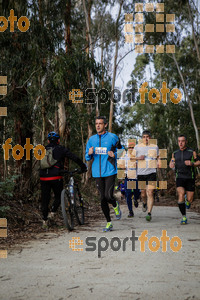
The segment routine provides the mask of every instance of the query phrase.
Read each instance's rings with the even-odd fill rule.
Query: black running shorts
[[[191,191],[191,192],[195,191],[195,179],[189,179],[181,178],[177,178],[176,181],[176,187],[182,187],[187,191]]]
[[[138,175],[137,178],[138,182],[141,181],[146,181],[146,185],[148,185],[148,181],[157,181],[157,178],[156,173],[150,173],[152,174],[144,175]]]

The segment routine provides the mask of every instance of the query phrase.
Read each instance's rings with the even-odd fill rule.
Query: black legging
[[[43,181],[41,179],[40,183],[41,181],[41,188],[42,194],[41,192],[42,202],[42,208],[43,220],[47,220],[48,212],[48,208],[50,200],[51,194],[51,190],[52,188],[55,196],[55,199],[52,205],[52,212],[56,212],[60,204],[61,200],[61,194],[63,187],[63,180],[61,179],[57,180]]]
[[[108,203],[112,204],[114,208],[115,207],[117,206],[116,200],[113,195],[114,190],[115,180],[116,175],[111,175],[113,176],[95,178],[97,179],[96,180],[97,187],[100,193],[101,205],[102,210],[106,218],[107,222],[110,222],[111,220],[110,215],[110,211]]]

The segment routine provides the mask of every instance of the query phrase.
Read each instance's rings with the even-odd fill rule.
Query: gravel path
[[[47,233],[45,238],[30,242],[24,245],[19,245],[13,250],[8,252],[8,259],[0,259],[0,280],[1,284],[0,295],[0,300],[27,300],[46,299],[50,300],[81,299],[148,299],[179,299],[183,300],[200,299],[200,214],[188,212],[189,224],[184,226],[179,225],[180,215],[178,208],[172,207],[154,207],[152,221],[148,224],[145,219],[145,213],[141,212],[141,207],[135,209],[135,216],[132,220],[127,218],[127,208],[124,204],[122,208],[123,213],[121,221],[113,219],[114,230],[106,234],[102,233],[102,227],[106,224],[101,222],[94,223],[93,227],[82,227],[71,233],[67,232],[58,237],[54,234]],[[178,243],[172,243],[176,248],[182,241],[182,248],[177,252],[173,252],[170,247],[170,242],[167,242],[167,251],[162,253],[162,242],[156,239],[160,246],[157,252],[153,252],[149,249],[148,242],[151,237],[155,236],[160,239],[162,230],[166,230],[170,240],[175,236],[179,236]],[[148,230],[148,239],[145,243],[145,252],[140,251],[141,242],[136,239],[134,251],[134,241],[129,240],[131,236],[139,237],[144,230]],[[76,246],[84,251],[73,251],[69,246],[69,242],[74,237],[78,237],[83,241],[83,245]],[[85,251],[93,247],[97,247],[95,251]],[[117,251],[113,251],[121,244],[121,248]],[[88,240],[86,245],[86,237],[94,237]],[[121,249],[124,243],[126,250]],[[155,243],[149,245],[155,246]],[[106,251],[102,250],[107,247]]]

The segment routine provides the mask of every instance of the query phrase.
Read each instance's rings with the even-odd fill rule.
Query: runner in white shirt
[[[147,184],[151,181],[155,183],[157,182],[156,171],[157,173],[157,162],[159,153],[159,149],[158,146],[150,143],[152,141],[150,140],[151,136],[150,131],[146,130],[144,130],[142,136],[142,142],[135,146],[136,153],[136,157],[143,157],[143,160],[137,164],[137,177],[139,185],[139,189],[140,187],[140,182],[144,182],[141,184],[146,184],[146,188],[142,189],[141,190],[141,195],[143,202],[143,212],[146,212],[148,208],[148,213],[146,217],[146,221],[151,221],[151,212],[153,207],[154,197],[153,198],[154,189],[152,184]]]

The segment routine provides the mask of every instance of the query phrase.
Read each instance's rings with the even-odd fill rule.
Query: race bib
[[[95,150],[95,154],[104,155],[108,154],[107,153],[107,148],[105,147],[96,147]]]

